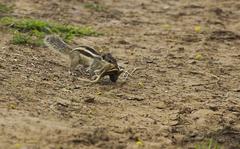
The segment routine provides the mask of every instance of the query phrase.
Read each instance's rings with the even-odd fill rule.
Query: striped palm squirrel
[[[59,37],[60,36],[54,35],[47,35],[44,39],[44,41],[45,45],[49,47],[51,49],[59,51],[59,52],[69,56],[70,61],[70,72],[72,73],[79,64],[88,69],[86,69],[89,73],[91,77],[96,78],[94,81],[89,81],[92,82],[97,82],[103,77],[106,75],[109,75],[110,79],[112,82],[116,82],[119,76],[123,71],[117,63],[116,59],[109,53],[105,53],[101,54],[94,49],[90,47],[86,46],[80,46],[76,48],[72,48]]]

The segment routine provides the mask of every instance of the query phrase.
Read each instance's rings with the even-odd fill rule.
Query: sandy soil
[[[14,6],[14,14],[20,17],[30,17],[47,20],[52,20],[80,25],[89,25],[106,34],[98,37],[86,37],[73,39],[75,44],[95,46],[107,49],[112,52],[119,62],[130,70],[136,67],[144,68],[136,72],[134,77],[124,83],[121,77],[116,84],[109,83],[106,78],[102,83],[92,85],[80,81],[68,75],[68,60],[46,48],[36,48],[24,46],[15,46],[8,43],[12,35],[2,29],[0,33],[0,148],[43,149],[66,149],[70,148],[95,149],[131,149],[138,148],[155,149],[164,148],[171,149],[192,148],[200,142],[206,139],[213,138],[223,147],[233,149],[240,148],[240,18],[240,0],[234,0],[134,0],[109,0],[95,1],[105,7],[104,11],[97,12],[83,7],[84,0],[9,0],[0,1]]]

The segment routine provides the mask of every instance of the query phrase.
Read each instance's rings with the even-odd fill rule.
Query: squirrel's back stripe
[[[78,46],[81,47],[86,48],[86,49],[96,55],[100,55],[96,50],[88,46]]]
[[[85,56],[93,58],[97,58],[101,59],[101,56],[97,54],[93,53],[91,53],[93,52],[84,46],[80,46],[79,48],[76,48],[71,51],[77,51],[81,54]]]

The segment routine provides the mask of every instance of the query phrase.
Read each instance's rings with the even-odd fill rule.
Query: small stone
[[[84,102],[89,103],[94,103],[95,101],[95,97],[91,96],[87,96],[89,97],[85,97]]]
[[[158,102],[160,103],[156,104],[156,108],[158,109],[162,109],[166,108],[166,104],[163,102]]]

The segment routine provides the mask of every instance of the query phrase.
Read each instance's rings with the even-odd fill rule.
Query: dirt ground
[[[27,46],[18,46],[8,43],[12,35],[3,29],[0,33],[0,148],[5,149],[9,148],[32,149],[67,149],[71,148],[92,149],[133,149],[137,148],[154,149],[182,149],[191,148],[203,141],[212,138],[223,148],[235,149],[240,148],[240,15],[240,0],[124,0],[120,1],[110,0],[94,1],[105,7],[100,12],[83,7],[84,0],[0,0],[2,2],[14,6],[14,15],[20,17],[29,17],[47,20],[52,20],[79,25],[88,25],[105,34],[97,37],[90,37],[74,38],[74,44],[96,46],[109,50],[118,59],[119,63],[130,70],[136,67],[144,68],[135,72],[134,76],[124,83],[122,75],[116,84],[110,83],[107,78],[100,83],[96,84],[85,83],[73,77],[68,74],[68,60],[48,49],[43,47],[35,48]]]

